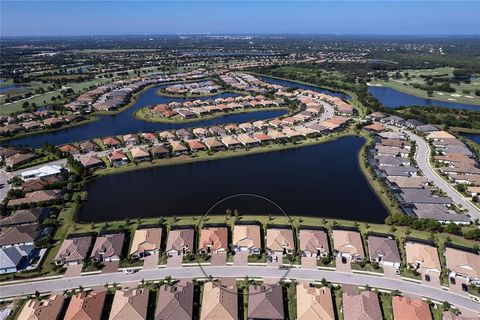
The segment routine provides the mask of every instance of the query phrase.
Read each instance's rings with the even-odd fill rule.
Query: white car
[[[129,268],[128,269],[124,269],[124,274],[133,274],[137,271],[135,269]]]

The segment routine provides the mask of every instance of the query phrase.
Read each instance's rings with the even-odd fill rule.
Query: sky
[[[480,1],[393,1],[389,0],[379,1],[242,1],[221,0],[208,2],[199,0],[195,1],[101,1],[46,1],[0,0],[0,36],[48,36],[71,35],[126,35],[196,33],[235,34],[341,34],[417,35],[428,34],[456,35],[461,34],[480,35]]]

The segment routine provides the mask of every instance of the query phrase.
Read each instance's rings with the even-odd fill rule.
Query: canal
[[[200,216],[215,203],[225,197],[235,194],[252,193],[264,196],[276,202],[290,215],[329,217],[382,223],[387,215],[387,211],[368,184],[358,164],[358,153],[365,140],[359,137],[346,137],[334,141],[314,146],[226,159],[165,167],[160,167],[100,177],[87,184],[88,199],[78,212],[77,219],[83,222],[96,222],[129,218],[192,215]],[[272,206],[253,198],[236,198],[217,207],[212,213],[224,213],[226,208],[239,209],[241,214],[280,214]]]

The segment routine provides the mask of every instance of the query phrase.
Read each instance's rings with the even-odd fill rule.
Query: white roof
[[[21,173],[21,174],[23,178],[28,177],[34,176],[39,178],[44,176],[48,176],[58,174],[62,171],[62,167],[58,165],[46,165],[48,166],[44,166],[37,169],[25,171]]]

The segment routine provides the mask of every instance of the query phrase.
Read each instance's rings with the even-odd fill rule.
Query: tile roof
[[[297,305],[297,320],[335,320],[334,308],[333,305],[331,291],[328,287],[316,288],[312,288],[306,284],[297,284],[297,297],[296,301]]]
[[[155,320],[191,320],[193,315],[194,293],[194,286],[192,282],[183,280],[172,286],[164,285],[159,288],[157,303],[155,314]]]
[[[282,286],[277,284],[272,285],[249,285],[248,306],[248,319],[284,319],[284,312],[283,299]]]

